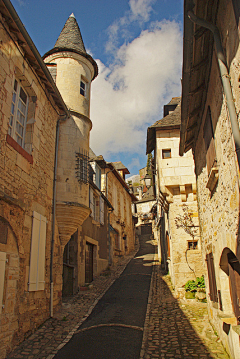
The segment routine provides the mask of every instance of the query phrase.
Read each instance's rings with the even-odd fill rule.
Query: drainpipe
[[[60,122],[62,121],[66,121],[68,117],[69,116],[64,116],[66,117],[62,119],[60,117],[57,122],[56,131],[55,152],[54,172],[53,187],[53,197],[52,224],[52,234],[51,245],[50,266],[50,316],[53,317],[53,265],[54,251],[55,231],[56,210],[56,188],[57,172],[58,152],[59,138]]]
[[[213,33],[217,53],[217,57],[224,91],[226,97],[232,129],[234,139],[239,168],[240,168],[240,134],[238,121],[236,113],[236,108],[235,108],[233,96],[231,88],[230,77],[227,66],[226,61],[224,54],[222,45],[219,31],[217,27],[213,24],[205,20],[198,18],[192,11],[188,11],[188,16],[190,20],[198,25],[208,29]]]

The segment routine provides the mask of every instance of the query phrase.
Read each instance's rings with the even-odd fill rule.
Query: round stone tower
[[[66,120],[61,122],[60,129],[58,155],[56,197],[57,201],[56,206],[56,212],[60,235],[64,245],[90,213],[89,204],[88,171],[89,136],[92,125],[90,118],[90,97],[91,83],[98,73],[98,68],[96,63],[92,57],[86,52],[79,27],[74,15],[72,13],[66,22],[54,47],[43,56],[45,62],[72,116]]]

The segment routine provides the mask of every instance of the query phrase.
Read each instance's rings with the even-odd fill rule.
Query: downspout
[[[57,171],[58,153],[59,137],[60,123],[61,121],[65,121],[68,117],[69,116],[64,116],[66,117],[62,119],[60,117],[57,122],[56,131],[55,152],[54,172],[53,187],[53,204],[52,217],[53,215],[52,222],[52,235],[51,244],[50,265],[50,316],[53,317],[53,265],[54,251],[55,231],[56,211],[56,189]]]
[[[240,134],[238,121],[236,113],[236,108],[235,108],[233,96],[231,88],[230,77],[227,66],[226,61],[224,54],[222,45],[219,31],[217,27],[213,24],[205,20],[198,18],[192,11],[188,11],[188,16],[191,21],[196,24],[205,28],[209,29],[213,34],[216,48],[217,56],[222,82],[224,92],[226,97],[232,129],[237,157],[239,167],[240,169]]]

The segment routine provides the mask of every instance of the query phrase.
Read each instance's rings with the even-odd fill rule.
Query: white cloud
[[[129,0],[129,4],[130,10],[126,12],[124,16],[118,19],[111,25],[109,27],[107,31],[108,35],[108,40],[105,46],[105,50],[110,54],[114,54],[117,49],[119,39],[122,38],[126,41],[131,38],[131,34],[129,30],[129,25],[134,22],[140,23],[140,25],[148,21],[149,21],[150,15],[153,10],[152,6],[157,0]]]
[[[132,20],[148,21],[152,10],[152,6],[155,2],[157,0],[130,0],[129,3],[129,4],[131,11],[131,16]]]
[[[26,2],[22,0],[17,0],[17,2],[18,2],[20,6],[26,6]]]
[[[162,117],[162,106],[174,96],[178,96],[180,92],[181,62],[182,56],[182,38],[179,26],[176,22],[165,21],[153,23],[150,30],[142,31],[139,37],[129,43],[122,46],[116,51],[113,63],[108,68],[98,60],[100,72],[92,84],[91,118],[93,122],[93,128],[91,132],[91,145],[95,153],[104,155],[121,152],[137,152],[145,148],[146,129],[148,125],[153,123]]]

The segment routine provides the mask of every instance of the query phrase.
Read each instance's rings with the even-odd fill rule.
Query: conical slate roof
[[[86,51],[81,34],[78,24],[75,18],[74,14],[71,14],[65,24],[58,38],[54,47],[43,55],[43,59],[45,59],[49,56],[55,53],[58,53],[63,51],[72,52],[79,54],[84,57],[93,65],[94,71],[93,75],[92,80],[98,75],[98,68],[97,64],[93,58]]]
[[[75,17],[73,13],[69,16],[69,17],[64,26],[58,38],[54,47],[55,48],[64,48],[66,49],[79,51],[85,53],[86,53],[86,51],[81,34],[78,24]]]

